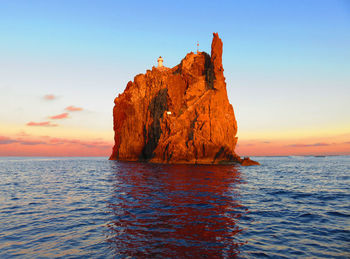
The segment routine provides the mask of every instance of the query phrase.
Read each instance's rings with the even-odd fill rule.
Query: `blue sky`
[[[85,113],[64,122],[65,128],[89,131],[94,130],[92,134],[100,134],[107,139],[113,137],[112,126],[113,99],[124,90],[127,82],[137,74],[142,73],[156,64],[156,58],[161,54],[164,58],[164,65],[171,67],[176,66],[188,52],[196,50],[196,44],[199,40],[200,49],[209,52],[213,32],[218,32],[224,43],[223,59],[229,99],[235,110],[239,128],[239,137],[245,139],[264,139],[276,137],[290,137],[299,138],[316,135],[346,134],[350,132],[350,95],[350,1],[323,0],[311,1],[122,1],[23,1],[9,0],[0,2],[0,89],[3,94],[0,100],[4,108],[0,114],[0,121],[11,129],[27,130],[24,125],[30,120],[43,120],[50,114],[59,113],[64,106],[73,104],[84,108]],[[46,94],[53,94],[58,97],[55,103],[48,105],[38,99]]]

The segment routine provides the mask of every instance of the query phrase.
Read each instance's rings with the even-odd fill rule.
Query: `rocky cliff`
[[[172,68],[153,68],[144,74],[135,75],[134,82],[129,81],[124,92],[115,99],[115,105],[113,111],[114,120],[115,144],[110,159],[128,161],[147,161],[157,163],[187,163],[210,164],[238,162],[244,165],[259,164],[247,158],[242,159],[234,152],[237,141],[237,124],[232,106],[229,102],[227,96],[225,78],[223,74],[222,57],[223,44],[217,33],[214,32],[210,55],[204,52],[192,53],[187,54],[180,64]]]

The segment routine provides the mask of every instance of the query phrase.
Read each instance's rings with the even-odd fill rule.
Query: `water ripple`
[[[136,163],[120,163],[102,158],[0,158],[0,258],[18,257],[23,258],[43,257],[50,258],[68,257],[119,258],[225,258],[237,257],[248,258],[264,257],[283,258],[305,257],[330,258],[350,258],[350,157],[326,157],[321,159],[310,157],[267,157],[258,159],[263,166],[255,167],[173,165],[159,165]]]

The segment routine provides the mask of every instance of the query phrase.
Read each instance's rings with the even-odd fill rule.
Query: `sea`
[[[262,166],[242,167],[238,165],[165,165],[130,162],[109,161],[106,157],[82,158],[23,157],[0,157],[0,258],[236,258],[350,258],[350,156],[313,157],[309,156],[293,156],[289,157],[254,157]]]

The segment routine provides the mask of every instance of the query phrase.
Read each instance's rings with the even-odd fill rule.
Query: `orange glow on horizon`
[[[344,136],[336,136],[332,138],[308,138],[295,140],[293,139],[267,140],[239,140],[237,146],[236,151],[238,155],[245,156],[278,156],[301,155],[350,155],[350,138],[349,134]]]
[[[111,154],[113,145],[113,138],[100,138],[82,137],[83,138],[72,137],[33,136],[25,132],[21,132],[11,137],[0,135],[0,156],[108,156]],[[350,155],[350,135],[344,135],[331,138],[313,138],[294,140],[290,139],[272,140],[239,140],[235,152],[241,156],[278,156],[301,155]]]
[[[87,140],[56,138],[45,136],[39,137],[41,138],[24,136],[15,138],[0,136],[0,156],[109,156],[112,151],[113,143],[104,141],[99,139]]]
[[[32,122],[33,126],[16,125],[17,124],[4,124],[0,133],[0,156],[110,156],[114,142],[114,133],[112,129],[106,130],[86,129],[74,127],[60,126],[56,127],[46,126],[46,122],[38,122],[43,125],[34,126],[36,123]],[[278,156],[301,155],[350,155],[350,134],[344,129],[340,135],[336,131],[333,135],[329,132],[322,137],[316,135],[313,137],[301,137],[296,133],[294,138],[279,134],[280,138],[277,138],[277,133],[274,138],[262,137],[254,139],[246,137],[242,137],[238,136],[238,143],[235,152],[241,156]]]

